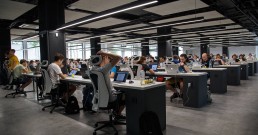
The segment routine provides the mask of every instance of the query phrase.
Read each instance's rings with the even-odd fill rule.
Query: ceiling
[[[179,24],[171,26],[172,40],[179,42],[188,40],[186,44],[190,44],[195,40],[206,37],[208,38],[212,37],[223,36],[227,37],[233,34],[241,34],[245,32],[244,34],[253,37],[258,34],[258,2],[254,0],[241,1],[237,0],[159,0],[159,2],[145,7],[127,11],[109,16],[104,18],[67,29],[65,29],[67,41],[73,41],[80,42],[89,41],[89,38],[93,36],[100,36],[109,33],[119,32],[123,31],[125,33],[101,37],[101,42],[107,42],[127,39],[148,38],[152,40],[156,40],[158,35],[156,28],[146,30],[130,32],[125,32],[133,29],[146,28],[156,26],[163,24],[172,24],[176,22],[185,22],[185,20],[203,16],[203,21],[188,23],[190,24]],[[6,27],[11,28],[11,35],[12,40],[21,40],[38,33],[38,25],[37,0],[1,0],[0,9],[0,27]],[[105,4],[102,0],[65,0],[65,23],[76,21],[81,18],[99,14],[107,10],[135,2],[138,0],[105,0]],[[213,27],[221,27],[218,30]],[[21,27],[20,23],[25,25]],[[16,20],[20,21],[18,24]],[[149,38],[154,36],[154,38]]]

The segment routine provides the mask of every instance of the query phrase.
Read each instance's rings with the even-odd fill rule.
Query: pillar
[[[158,37],[157,41],[158,53],[158,57],[163,56],[171,56],[172,54],[172,48],[170,43],[171,37],[172,36],[165,36],[161,37]],[[158,35],[162,35],[171,34],[171,27],[167,26],[169,27],[165,27],[159,28],[157,29],[157,33]]]
[[[2,68],[2,65],[5,59],[5,53],[9,51],[11,48],[11,40],[10,33],[10,29],[1,29],[0,27],[0,34],[1,32],[0,39],[0,63]]]
[[[98,38],[91,38],[90,41],[91,51],[91,55],[96,55],[97,52],[101,50],[101,44],[99,44],[100,42],[100,37],[96,37]]]
[[[200,55],[201,57],[203,53],[211,54],[210,53],[209,42],[209,38],[202,38],[201,41],[200,51]]]
[[[141,48],[142,56],[145,56],[150,55],[149,50],[149,40],[147,39],[143,40],[141,42]]]

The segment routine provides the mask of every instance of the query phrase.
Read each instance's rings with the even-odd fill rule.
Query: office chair
[[[11,97],[15,98],[15,96],[20,94],[24,94],[24,96],[28,96],[27,95],[25,91],[18,91],[19,87],[20,87],[20,83],[19,83],[18,79],[14,79],[14,75],[13,72],[12,72],[9,79],[9,84],[13,86],[16,86],[15,92],[10,93],[6,95],[5,96],[6,99],[8,96],[13,96]]]
[[[116,102],[116,105],[111,106],[107,103],[109,103],[109,92],[106,84],[105,83],[104,74],[98,71],[88,71],[89,76],[91,80],[94,83],[92,83],[94,90],[93,105],[92,110],[96,111],[101,110],[114,110],[118,107],[118,102]],[[96,131],[100,130],[106,127],[111,127],[114,129],[115,133],[115,135],[118,135],[118,132],[114,125],[124,125],[127,123],[120,122],[116,120],[116,115],[110,111],[109,116],[109,121],[101,121],[96,123],[95,125],[96,129],[94,130],[93,135],[97,135]],[[98,124],[105,124],[99,127],[98,128]],[[115,93],[118,94],[120,93]]]
[[[61,104],[60,98],[59,89],[58,87],[54,89],[52,89],[53,84],[52,83],[49,76],[48,72],[44,69],[41,69],[43,80],[44,95],[50,94],[49,96],[44,96],[45,98],[49,97],[51,100],[51,105],[45,106],[42,108],[42,111],[45,111],[46,107],[47,108],[53,107],[52,108],[50,112],[51,113],[53,112],[56,107],[60,106],[65,107],[65,105]]]

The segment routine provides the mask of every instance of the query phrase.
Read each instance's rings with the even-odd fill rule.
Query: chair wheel
[[[45,111],[45,108],[42,108],[42,111]]]
[[[118,135],[117,131],[114,135]]]
[[[50,111],[51,115],[53,112],[54,111]]]
[[[15,98],[15,95],[12,97]]]
[[[27,95],[25,92],[24,96],[26,97]]]
[[[93,126],[95,126],[95,128],[99,126],[98,125],[97,123]]]
[[[7,98],[7,95],[4,97]]]
[[[94,130],[93,135],[97,135],[96,130],[95,132]]]

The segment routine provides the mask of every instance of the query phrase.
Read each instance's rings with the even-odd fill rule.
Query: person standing
[[[9,52],[9,62],[8,67],[12,72],[16,66],[19,65],[19,61],[16,55],[15,54],[15,50],[13,49],[12,48]]]

